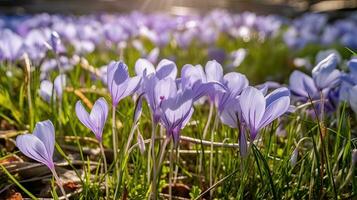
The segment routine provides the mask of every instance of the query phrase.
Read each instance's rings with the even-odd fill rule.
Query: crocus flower
[[[241,93],[239,101],[243,119],[250,131],[251,141],[255,139],[259,131],[260,130],[282,115],[288,111],[290,104],[290,91],[286,88],[280,88],[275,90],[269,94],[265,98],[261,91],[253,87],[248,87]]]
[[[55,133],[53,123],[49,120],[36,123],[35,129],[33,130],[33,134],[27,134],[21,135],[16,138],[16,145],[22,153],[28,157],[41,163],[47,166],[51,171],[55,168],[53,160],[53,156],[55,141]]]
[[[163,100],[170,98],[176,95],[177,91],[177,87],[175,81],[169,77],[160,80],[153,74],[151,74],[144,82],[145,84],[144,89],[145,97],[150,107],[153,119],[153,122],[156,123],[160,120],[161,112],[160,106]]]
[[[335,54],[331,54],[328,56],[320,62],[313,68],[312,72],[312,76],[317,87],[320,91],[326,88],[332,88],[338,85],[340,81],[341,72],[338,70],[336,68],[338,62],[338,58]]]
[[[192,115],[193,111],[192,102],[193,104],[192,97],[192,91],[184,91],[186,92],[178,93],[173,97],[163,100],[160,107],[161,107],[162,111],[161,121],[166,130],[168,136],[171,136],[173,139],[176,146],[180,138],[180,132],[183,127],[187,124]]]
[[[231,68],[235,68],[241,65],[241,64],[244,60],[247,54],[247,50],[242,48],[240,49],[239,49],[230,53],[229,58],[229,62],[228,67]]]
[[[189,64],[185,64],[187,65],[184,65],[181,71],[181,81],[180,79],[181,86],[181,90],[192,90],[193,94],[193,101],[197,101],[199,99],[203,96],[209,94],[212,89],[214,89],[214,83],[212,82],[207,82],[206,77],[206,76],[201,65],[198,65],[194,66]]]
[[[146,55],[146,59],[152,63],[157,63],[158,58],[160,53],[160,49],[157,47],[153,49]]]
[[[51,34],[50,39],[50,43],[51,47],[54,52],[54,53],[58,54],[61,43],[60,37],[59,36],[57,32],[53,31]]]
[[[302,98],[306,101],[311,98],[312,99],[319,98],[318,90],[315,84],[313,79],[309,76],[299,71],[295,71],[290,75],[289,82],[289,88],[293,94]]]
[[[95,103],[90,113],[87,112],[80,101],[77,101],[75,110],[78,118],[81,122],[95,134],[96,139],[100,142],[102,141],[102,136],[104,127],[107,119],[108,111],[108,105],[105,99],[103,98],[99,98]]]
[[[239,96],[229,95],[228,94],[223,104],[222,102],[219,108],[219,116],[221,120],[222,123],[227,125],[231,127],[232,128],[237,128],[239,131],[239,143],[240,155],[244,158],[247,154],[248,145],[247,143],[246,136],[246,132],[244,128],[244,122],[242,116],[242,114],[239,102]]]
[[[0,49],[2,53],[2,58],[7,60],[14,61],[20,57],[22,52],[21,46],[22,48],[23,44],[23,40],[20,36],[8,29],[6,29],[0,33]]]
[[[43,80],[40,85],[40,89],[39,93],[43,100],[44,100],[49,103],[51,102],[51,99],[54,94],[54,100],[58,99],[61,100],[62,98],[63,91],[66,84],[66,75],[62,74],[56,77],[54,81],[54,85],[53,83],[47,80]],[[56,93],[52,94],[53,92],[53,87]]]
[[[223,69],[221,65],[217,61],[213,60],[212,61],[208,61],[205,67],[205,70],[208,83],[209,82],[222,82],[223,80]]]
[[[107,85],[112,99],[112,103],[113,107],[116,107],[120,100],[134,93],[138,88],[141,80],[140,76],[133,77],[129,77],[128,68],[124,63],[120,61],[121,62],[112,62],[108,65],[107,72]]]
[[[226,105],[225,105],[230,98],[234,98],[239,96],[244,89],[248,87],[249,83],[249,82],[245,75],[235,72],[231,72],[224,75],[223,80],[224,89],[220,90],[217,90],[217,101],[216,103],[219,110],[220,110],[224,107],[226,107]]]

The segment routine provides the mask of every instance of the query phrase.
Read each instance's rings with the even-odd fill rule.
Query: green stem
[[[166,151],[166,147],[170,140],[170,137],[166,137],[163,144],[161,149],[160,150],[158,166],[157,164],[156,169],[158,170],[162,168],[161,167],[164,157]],[[157,171],[153,174],[152,193],[152,199],[156,199],[157,197],[157,178],[158,176]]]
[[[218,119],[218,115],[217,113],[214,121],[214,124],[211,132],[211,136],[210,143],[211,141],[210,148],[210,157],[209,174],[209,178],[210,188],[213,184],[213,147],[214,137],[215,129],[217,125]],[[210,190],[210,195],[212,198],[213,194],[213,190]]]
[[[173,144],[171,141],[170,146],[170,156],[169,160],[170,159],[169,163],[170,167],[169,165],[170,168],[169,175],[169,200],[172,200],[172,182],[173,166]]]
[[[151,143],[150,141],[151,154],[152,166],[153,176],[151,184],[151,197],[152,199],[156,199],[157,197],[157,190],[156,183],[157,171],[156,164],[155,147],[155,140],[157,125],[154,123],[153,122],[152,128]]]
[[[106,175],[105,179],[105,183],[106,195],[106,199],[110,200],[109,199],[109,195],[108,180],[108,176],[107,172],[108,168],[107,167],[107,163],[105,153],[104,148],[102,143],[99,143],[101,152],[103,159],[104,171],[105,177]]]
[[[206,124],[204,128],[202,139],[204,140],[207,134],[207,132],[211,122],[213,114],[214,106],[213,102],[211,102],[210,105],[208,118]],[[202,170],[203,154],[204,153],[200,154],[199,163],[199,174],[201,174]]]
[[[56,172],[55,168],[51,169],[51,171],[52,172],[57,184],[59,187],[61,191],[63,196],[64,196],[66,200],[69,200],[63,187],[63,186],[62,182]]]
[[[118,146],[117,144],[118,140],[116,132],[116,107],[114,106],[112,106],[112,132],[113,148],[114,156],[114,160],[117,160],[118,156]],[[117,176],[117,173],[119,169],[119,163],[117,162],[115,163],[114,178],[118,177]]]

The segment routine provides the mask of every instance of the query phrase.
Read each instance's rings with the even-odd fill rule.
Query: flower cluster
[[[357,47],[357,41],[354,35],[357,30],[357,15],[352,15],[348,18],[337,20],[332,23],[328,23],[329,19],[327,15],[321,14],[315,14],[307,13],[301,17],[296,19],[292,21],[292,24],[284,34],[284,40],[289,47],[296,48],[302,48],[308,44],[316,44],[329,45],[337,43],[348,47],[353,49]]]
[[[203,44],[208,45],[213,45],[218,38],[220,34],[224,33],[235,38],[241,38],[248,40],[256,34],[260,39],[275,36],[281,25],[281,20],[275,16],[258,16],[253,13],[233,14],[223,11],[213,11],[205,16],[192,15],[194,16],[176,17],[163,14],[146,14],[135,12],[125,15],[111,15],[107,14],[76,17],[43,14],[18,18],[4,19],[0,18],[0,60],[8,60],[13,61],[17,59],[25,52],[29,54],[30,58],[34,61],[39,61],[44,58],[49,46],[58,53],[63,52],[70,46],[74,48],[76,54],[81,55],[92,52],[97,48],[102,50],[105,49],[122,48],[130,44],[141,53],[141,56],[153,61],[159,52],[159,48],[166,46],[173,40],[180,48],[187,48],[192,41],[199,41]],[[150,51],[144,48],[141,38],[146,38],[152,42],[157,47]],[[59,36],[64,43],[59,43],[57,39]],[[59,35],[52,35],[54,30]]]

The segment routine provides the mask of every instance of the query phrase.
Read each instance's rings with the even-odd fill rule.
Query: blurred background
[[[343,15],[347,12],[353,12],[357,5],[357,0],[329,0],[325,1],[319,0],[0,0],[0,11],[4,14],[28,14],[45,12],[50,13],[77,14],[82,14],[108,12],[129,12],[135,10],[146,12],[154,12],[158,11],[178,15],[184,15],[208,12],[213,9],[225,9],[232,12],[251,11],[260,14],[277,14],[290,17],[294,17],[308,11],[317,12],[331,13],[338,16]]]

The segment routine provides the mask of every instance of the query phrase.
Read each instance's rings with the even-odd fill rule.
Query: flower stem
[[[118,155],[118,148],[117,141],[116,126],[116,116],[115,111],[116,113],[116,107],[114,106],[112,106],[112,132],[113,148],[114,156],[114,160],[117,161]],[[118,177],[117,176],[117,173],[119,169],[119,163],[117,162],[115,162],[114,178]]]
[[[320,117],[321,123],[324,123],[324,105],[325,107],[324,100],[324,95],[322,91],[320,91],[321,105],[321,110]]]
[[[57,184],[59,187],[61,191],[63,196],[64,196],[66,200],[69,200],[65,191],[63,187],[63,186],[62,182],[56,172],[55,168],[54,168],[52,169],[51,170],[51,171],[55,179]]]
[[[99,143],[102,156],[103,160],[104,169],[104,173],[106,177],[105,178],[105,183],[106,195],[106,199],[109,199],[109,195],[108,180],[108,176],[107,172],[108,168],[107,167],[107,163],[105,154],[103,145],[101,144],[103,143]]]
[[[118,189],[121,183],[125,167],[130,154],[129,149],[131,142],[133,138],[133,136],[137,127],[137,124],[135,124],[132,129],[129,135],[128,141],[127,142],[126,147],[124,152],[122,152],[121,157],[122,160],[120,162],[120,168],[118,174],[118,180],[116,184],[117,184],[117,189],[116,188],[114,196],[117,197],[118,191]]]
[[[204,140],[207,134],[207,132],[211,122],[213,114],[214,106],[213,102],[210,102],[210,105],[208,118],[206,124],[204,128],[202,139]],[[203,154],[200,154],[199,163],[199,174],[201,174],[202,170]]]
[[[209,176],[210,188],[213,184],[213,146],[215,130],[216,126],[218,122],[218,115],[217,113],[214,121],[214,123],[211,133],[211,137],[210,154],[210,159],[209,172]],[[213,194],[213,190],[210,190],[210,195],[212,198]]]
[[[151,195],[152,199],[156,199],[157,192],[156,181],[157,171],[156,164],[155,147],[155,142],[156,130],[157,126],[154,122],[152,128],[151,144],[150,149],[151,147],[151,154],[152,166],[153,176],[151,186]]]
[[[134,124],[134,125],[131,130],[129,134],[128,141],[127,141],[124,153],[124,156],[126,156],[131,144],[135,131],[137,128],[137,124]]]
[[[170,147],[169,168],[170,168],[169,175],[169,200],[172,200],[172,183],[173,167],[173,142],[170,143]]]

